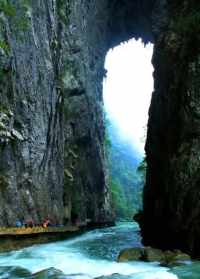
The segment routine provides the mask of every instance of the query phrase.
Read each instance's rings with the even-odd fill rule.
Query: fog
[[[153,45],[149,44],[145,47],[141,40],[137,41],[133,39],[120,45],[109,51],[106,58],[105,67],[107,71],[107,76],[103,83],[103,90],[105,109],[109,119],[117,129],[121,138],[130,142],[134,149],[136,149],[141,155],[144,154],[144,143],[146,135],[146,129],[148,117],[148,111],[150,103],[152,91],[153,91],[153,79],[152,75],[153,71],[153,67],[151,61],[153,50]]]

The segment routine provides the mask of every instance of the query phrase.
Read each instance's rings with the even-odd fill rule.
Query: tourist
[[[49,218],[45,219],[42,225],[45,229],[46,228],[50,226],[51,224],[49,219],[47,219]]]
[[[19,228],[23,227],[23,225],[22,221],[18,220],[16,222],[16,227]]]

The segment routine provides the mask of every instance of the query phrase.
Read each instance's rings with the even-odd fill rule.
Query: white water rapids
[[[116,258],[120,250],[126,247],[136,246],[140,246],[140,238],[138,232],[138,228],[136,224],[124,223],[112,228],[101,229],[88,232],[82,235],[69,240],[61,241],[47,244],[37,245],[8,253],[0,254],[0,279],[11,278],[37,278],[35,277],[22,277],[11,269],[12,271],[9,276],[10,269],[8,268],[18,267],[26,269],[32,274],[45,269],[54,268],[62,271],[63,275],[60,277],[54,274],[53,277],[36,277],[39,278],[66,278],[83,279],[94,278],[102,276],[108,276],[114,274],[113,277],[118,278],[124,277],[136,279],[177,279],[178,277],[170,272],[167,268],[161,267],[155,263],[153,264],[141,262],[117,263]]]

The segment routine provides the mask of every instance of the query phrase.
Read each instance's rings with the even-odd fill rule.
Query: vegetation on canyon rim
[[[112,206],[116,214],[117,218],[131,220],[136,213],[141,210],[142,206],[142,193],[145,180],[146,166],[146,161],[144,158],[139,164],[139,160],[129,144],[124,143],[123,140],[120,140],[119,135],[116,134],[117,132],[112,124],[109,120],[106,120],[106,124],[105,143],[108,161],[109,177],[109,186],[111,193],[112,202]]]

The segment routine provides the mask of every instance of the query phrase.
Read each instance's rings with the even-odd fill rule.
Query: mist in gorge
[[[141,40],[137,41],[133,39],[110,50],[107,55],[105,64],[105,68],[107,72],[107,76],[104,81],[103,86],[103,91],[106,119],[107,150],[109,159],[110,183],[113,204],[117,217],[127,219],[131,219],[136,212],[142,207],[142,193],[145,177],[145,163],[145,158],[144,145],[145,145],[149,106],[153,89],[153,67],[151,63],[153,48],[153,44],[144,45]]]

